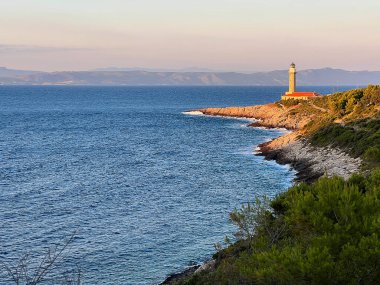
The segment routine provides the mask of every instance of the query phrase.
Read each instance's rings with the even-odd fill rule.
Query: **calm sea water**
[[[201,107],[261,104],[277,100],[285,88],[277,87],[3,87],[0,91],[0,261],[11,262],[27,252],[40,253],[45,248],[58,243],[75,231],[77,236],[70,247],[64,267],[68,268],[78,265],[84,273],[84,284],[154,284],[163,280],[167,274],[181,270],[190,264],[205,261],[214,252],[213,244],[232,234],[234,228],[228,221],[228,212],[245,202],[254,200],[255,195],[275,195],[290,186],[294,173],[286,167],[275,164],[253,154],[256,145],[279,135],[281,131],[247,128],[244,120],[183,115],[184,111]],[[328,87],[311,88],[324,94],[333,91]],[[2,278],[0,284],[11,284]]]

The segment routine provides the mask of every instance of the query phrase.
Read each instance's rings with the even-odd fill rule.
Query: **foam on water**
[[[181,113],[185,115],[199,116],[203,116],[205,114],[200,111],[186,111]]]

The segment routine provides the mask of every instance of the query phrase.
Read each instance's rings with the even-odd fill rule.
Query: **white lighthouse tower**
[[[289,90],[282,95],[281,98],[283,100],[287,100],[291,99],[298,100],[307,100],[315,98],[322,96],[321,95],[315,92],[297,92],[296,89],[296,70],[295,65],[293,62],[290,66],[289,71]]]
[[[293,62],[290,66],[289,71],[289,91],[285,93],[287,94],[285,95],[290,95],[296,92],[296,70],[295,65]]]

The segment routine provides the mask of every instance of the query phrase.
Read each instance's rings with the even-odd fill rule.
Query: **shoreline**
[[[301,129],[307,125],[314,117],[301,114],[294,115],[293,113],[296,107],[290,107],[286,108],[280,104],[272,103],[271,104],[243,107],[209,108],[197,110],[196,111],[208,116],[225,116],[231,118],[243,118],[255,120],[253,123],[248,124],[249,127],[272,129],[284,129],[289,132],[270,141],[259,144],[256,149],[255,155],[262,156],[267,160],[273,160],[282,165],[288,165],[297,172],[295,182],[303,182],[310,183],[316,180],[323,175],[332,176],[337,175],[346,179],[356,172],[359,172],[362,162],[360,158],[353,158],[343,151],[337,148],[325,147],[326,148],[312,146],[305,137]]]
[[[239,107],[211,108],[182,112],[187,115],[200,116],[219,117],[252,121],[246,126],[256,128],[275,129],[288,131],[288,133],[275,138],[269,141],[261,143],[256,146],[253,155],[262,156],[267,160],[272,160],[281,165],[287,165],[296,171],[296,176],[293,181],[297,183],[299,182],[312,183],[323,175],[330,176],[338,175],[346,179],[354,173],[359,171],[362,162],[360,158],[353,158],[343,151],[336,148],[327,147],[323,148],[313,146],[304,138],[299,130],[309,122],[308,120],[301,120],[297,122],[299,118],[290,120],[281,120],[276,124],[271,116],[273,113],[269,112],[263,116],[260,109],[272,109],[274,104],[258,105],[260,106]],[[186,269],[182,272],[170,274],[165,280],[157,285],[169,285],[188,277],[199,272],[210,264],[210,260],[200,265],[196,265]],[[275,119],[281,118],[282,109]],[[255,117],[255,110],[259,111]]]
[[[194,274],[195,274],[198,269],[201,268],[201,265],[194,265],[182,271],[183,272],[173,273],[169,274],[163,282],[157,284],[160,285],[169,285],[174,284],[179,281],[183,280],[184,278],[189,277]]]
[[[319,147],[314,147],[303,138],[298,138],[294,141],[276,148],[266,148],[275,140],[259,145],[261,151],[256,154],[263,156],[268,160],[273,160],[282,165],[288,165],[297,172],[295,182],[300,182],[311,183],[324,175],[329,177],[334,176],[339,176],[347,179],[354,173],[360,171],[361,162],[361,158],[353,158],[340,149],[327,147],[323,148]]]
[[[171,285],[175,283],[200,272],[214,266],[215,260],[211,259],[211,260],[204,262],[201,264],[194,265],[187,268],[182,271],[168,274],[164,281],[157,284],[158,285]],[[247,122],[247,127],[262,128],[270,130],[275,129],[281,131],[292,132],[284,127],[270,127],[261,125],[253,126],[255,124],[260,124],[261,120],[251,117],[216,115],[206,114],[198,110],[191,110],[189,111],[182,112],[182,114],[191,116],[195,116],[214,117],[232,119],[239,120],[243,120]],[[262,151],[260,146],[264,144],[269,143],[275,139],[275,138],[271,140],[257,145],[252,155],[261,156],[265,156]],[[285,165],[280,163],[278,164]]]

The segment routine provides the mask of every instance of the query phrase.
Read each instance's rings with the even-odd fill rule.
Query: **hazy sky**
[[[183,68],[196,66],[219,70],[249,70],[256,71],[278,69],[286,69],[292,60],[302,69],[308,68],[333,67],[354,70],[380,70],[380,0],[112,0],[0,0],[0,66],[15,68],[43,70],[82,70],[111,66],[124,67]]]

